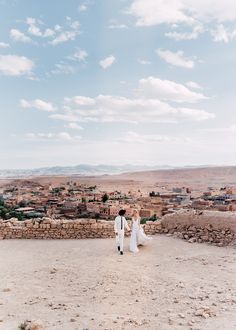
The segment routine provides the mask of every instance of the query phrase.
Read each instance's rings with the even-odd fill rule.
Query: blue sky
[[[0,168],[27,168],[60,165],[91,164],[153,164],[186,165],[215,164],[236,165],[235,146],[236,142],[235,86],[236,74],[236,3],[231,0],[221,2],[214,0],[177,0],[173,1],[149,0],[64,0],[60,1],[0,0],[0,88],[1,92],[0,103],[1,118],[0,125]]]

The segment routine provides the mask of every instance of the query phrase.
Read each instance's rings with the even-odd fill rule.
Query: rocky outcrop
[[[175,213],[166,215],[162,219],[162,230],[164,233],[178,237],[188,241],[190,243],[199,242],[197,243],[207,242],[217,246],[236,245],[236,212],[228,212],[224,213],[216,211],[207,211],[201,212],[193,210],[181,210]]]

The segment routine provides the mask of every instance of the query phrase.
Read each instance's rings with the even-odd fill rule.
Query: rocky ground
[[[32,321],[37,319],[48,330],[78,330],[87,329],[91,330],[106,329],[148,329],[163,330],[172,329],[227,330],[236,329],[236,249],[231,247],[218,247],[195,243],[191,244],[175,238],[162,235],[156,235],[148,246],[141,248],[139,253],[135,255],[127,252],[122,257],[116,253],[113,239],[75,240],[7,240],[0,241],[0,270],[1,274],[0,289],[0,330],[14,330],[26,320]],[[126,240],[126,249],[129,244]]]

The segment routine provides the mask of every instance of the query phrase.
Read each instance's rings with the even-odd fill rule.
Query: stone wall
[[[152,222],[148,221],[144,226],[145,234],[153,235],[157,233],[163,233],[186,240],[190,243],[197,242],[207,242],[211,244],[219,246],[232,245],[236,245],[236,212],[201,211],[189,210],[180,210],[178,212],[164,216],[161,221]],[[34,219],[22,221],[15,219],[11,219],[7,221],[0,220],[0,239],[70,239],[93,238],[114,238],[114,221],[99,220],[91,219],[65,220],[54,220],[47,217],[42,219]],[[130,234],[126,232],[127,237]]]
[[[170,236],[172,235],[186,240],[190,243],[197,242],[207,242],[217,246],[236,245],[236,212],[203,211],[186,210],[180,210],[178,212],[164,216],[162,219],[162,231]]]
[[[109,238],[114,237],[114,221],[99,220],[91,219],[65,220],[55,220],[48,218],[43,218],[42,220],[34,219],[19,221],[16,219],[11,219],[7,221],[0,220],[0,239],[70,239],[93,238]],[[144,227],[146,233],[153,235],[161,230],[161,222],[147,222]],[[125,235],[130,235],[127,231]]]

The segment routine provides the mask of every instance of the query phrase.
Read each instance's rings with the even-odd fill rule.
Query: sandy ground
[[[208,186],[212,186],[217,188],[227,186],[236,186],[236,166],[229,167],[208,167],[173,169],[127,173],[125,173],[118,175],[93,176],[81,177],[76,176],[52,177],[36,177],[31,179],[43,184],[46,184],[50,181],[53,185],[57,185],[64,182],[64,183],[70,180],[91,185],[96,185],[101,189],[108,191],[114,191],[114,188],[126,192],[130,190],[136,190],[140,189],[144,192],[149,192],[153,190],[159,191],[162,186],[171,189],[174,187],[185,186],[201,191],[207,189]]]
[[[157,330],[176,329],[228,330],[236,329],[236,250],[232,248],[219,248],[202,244],[190,244],[178,239],[164,236],[155,236],[149,246],[143,247],[138,254],[134,255],[127,251],[123,256],[117,255],[113,239],[77,240],[12,240],[0,241],[0,330],[15,330],[25,319],[32,320],[39,319],[43,321],[46,329],[61,330],[77,330],[87,329],[91,330],[106,329],[153,329]],[[196,316],[196,311],[204,307],[212,315]],[[126,243],[126,251],[128,244],[128,239]]]

